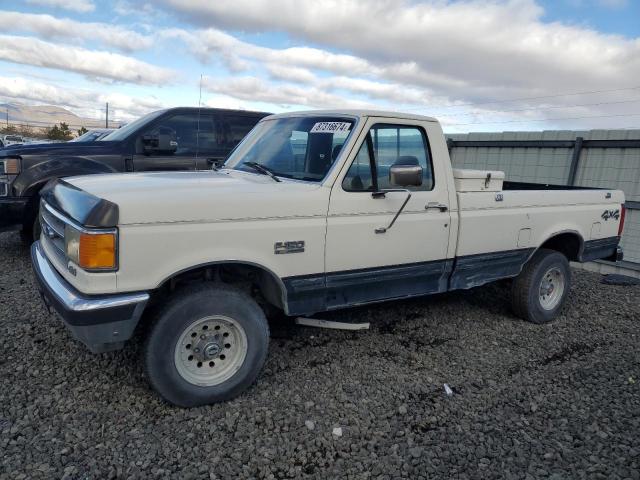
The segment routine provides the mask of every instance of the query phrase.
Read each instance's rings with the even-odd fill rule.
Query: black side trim
[[[327,310],[326,293],[326,283],[324,274],[315,274],[311,275],[282,278],[286,290],[287,314],[294,315],[310,314]]]
[[[327,305],[329,309],[333,309],[396,298],[437,293],[447,291],[447,279],[450,274],[453,260],[440,260],[434,261],[341,272],[332,272],[327,274],[326,282],[327,286]]]
[[[400,298],[443,292],[447,290],[447,281],[453,265],[453,260],[434,261],[334,272],[305,276],[283,278],[287,291],[287,302],[289,315],[299,315]]]
[[[544,184],[525,182],[503,181],[503,191],[514,190],[541,190],[545,191],[550,190],[608,190],[600,187],[589,187],[566,185]]]
[[[50,205],[57,210],[63,213],[81,225],[90,228],[112,228],[117,226],[119,217],[119,213],[117,205],[107,200],[99,198],[60,179],[54,179],[47,183],[40,193],[41,197]]]
[[[616,236],[614,237],[610,237],[594,240],[589,240],[584,242],[583,250],[579,260],[582,262],[586,262],[598,259],[613,259],[614,262],[618,255],[618,245],[620,241],[620,237]]]
[[[449,283],[449,290],[462,289],[467,289],[482,285],[499,279],[517,276],[526,262],[533,252],[533,248],[521,249],[464,256],[457,258],[454,266],[454,270]]]

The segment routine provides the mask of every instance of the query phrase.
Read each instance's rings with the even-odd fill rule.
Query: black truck
[[[100,140],[92,142],[76,142],[24,145],[9,147],[0,150],[0,231],[20,229],[25,240],[29,241],[39,236],[39,224],[37,218],[40,190],[50,179],[79,175],[119,172],[127,172],[211,169],[213,165],[221,163],[229,153],[260,119],[269,113],[220,109],[179,107],[152,112],[122,127]]]

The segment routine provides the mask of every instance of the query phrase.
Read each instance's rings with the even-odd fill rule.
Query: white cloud
[[[476,100],[523,96],[579,89],[628,86],[631,79],[640,77],[640,40],[599,33],[582,27],[542,22],[543,9],[533,0],[483,1],[477,0],[416,2],[408,0],[328,0],[324,2],[306,2],[303,8],[292,0],[164,0],[165,4],[197,24],[241,31],[258,32],[274,31],[285,32],[296,39],[348,53],[340,55],[316,48],[289,48],[270,53],[272,63],[286,63],[296,67],[319,68],[349,76],[361,75],[413,85],[451,98]],[[230,41],[217,35],[217,42],[210,43],[211,37],[201,39],[210,46],[201,48],[201,54],[216,50],[228,50]],[[266,60],[264,51],[250,51],[245,43],[236,55],[249,55]]]
[[[309,69],[300,67],[281,65],[276,64],[266,65],[268,71],[272,78],[287,81],[293,81],[297,83],[307,84],[311,84],[317,81],[317,75]]]
[[[64,9],[82,13],[87,13],[95,10],[95,4],[90,0],[26,0],[27,3],[37,5]]]
[[[289,84],[277,84],[252,76],[223,79],[204,78],[203,87],[210,92],[250,102],[261,102],[274,104],[282,108],[286,108],[294,106],[301,107],[324,108],[370,108],[374,107],[373,103],[356,100],[333,94],[315,87],[306,87]]]
[[[87,89],[70,88],[40,81],[34,81],[19,77],[10,77],[0,76],[0,97],[40,104],[55,105],[70,108],[77,113],[84,114],[94,112],[104,107],[105,102],[109,102],[110,108],[119,112],[119,119],[129,119],[164,107],[163,103],[154,97],[144,96],[132,96],[116,93],[102,93]]]
[[[152,65],[134,58],[104,51],[95,51],[77,47],[73,47],[55,44],[28,37],[0,35],[0,59],[17,63],[57,69],[78,73],[97,80],[106,80],[148,85],[162,85],[172,81],[175,75],[173,71]]]
[[[89,22],[80,22],[65,18],[57,18],[47,14],[34,14],[5,11],[0,11],[0,25],[4,25],[3,32],[14,31],[30,31],[45,39],[68,39],[80,41],[88,41],[97,40],[107,45],[129,52],[136,50],[150,48],[153,44],[153,38],[127,29],[117,25]]]

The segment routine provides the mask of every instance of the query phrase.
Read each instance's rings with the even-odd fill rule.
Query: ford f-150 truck
[[[210,169],[211,163],[218,162],[222,163],[228,154],[266,113],[206,108],[179,107],[152,112],[132,122],[97,141],[86,141],[25,145],[17,145],[0,151],[0,231],[22,229],[24,239],[30,243],[39,236],[39,224],[37,220],[40,190],[49,180],[68,176],[120,172]]]
[[[414,115],[367,111],[319,111],[274,115],[261,120],[220,168],[209,171],[88,176],[52,181],[42,192],[41,208],[42,236],[32,247],[32,262],[45,303],[57,311],[73,335],[95,352],[121,348],[141,322],[146,324],[144,360],[151,385],[169,402],[185,407],[226,400],[242,392],[256,379],[268,353],[269,330],[265,312],[276,308],[291,316],[306,316],[329,310],[474,287],[500,279],[512,278],[512,302],[515,315],[537,324],[553,320],[562,307],[571,287],[569,261],[582,262],[600,258],[621,259],[619,243],[624,218],[623,193],[615,190],[559,187],[505,182],[501,171],[453,170],[441,127],[435,119]]]

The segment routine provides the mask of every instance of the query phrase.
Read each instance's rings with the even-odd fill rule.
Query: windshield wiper
[[[261,173],[270,177],[275,181],[277,182],[281,182],[281,181],[273,172],[263,165],[259,163],[255,162],[245,162],[242,164],[248,166]]]

